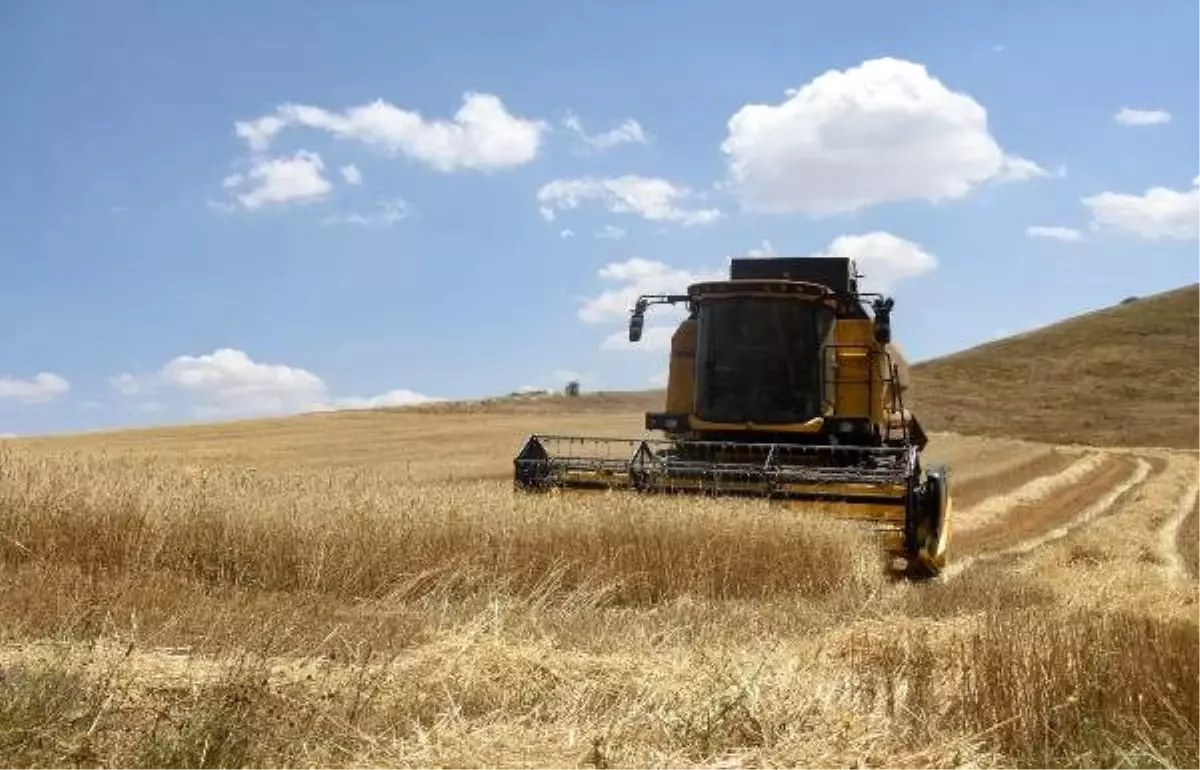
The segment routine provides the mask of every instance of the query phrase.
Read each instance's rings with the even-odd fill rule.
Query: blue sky
[[[604,342],[624,329],[624,312],[637,289],[682,289],[687,280],[723,270],[730,255],[848,254],[897,301],[894,322],[901,347],[916,361],[1142,294],[1197,282],[1197,5],[1193,2],[784,3],[752,2],[296,3],[42,2],[0,8],[0,80],[8,109],[2,132],[0,329],[0,433],[24,434],[495,394],[527,386],[559,387],[574,372],[588,388],[645,388],[665,370],[664,332],[651,332],[639,351]]]

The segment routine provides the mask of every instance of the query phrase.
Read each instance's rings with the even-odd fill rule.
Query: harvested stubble
[[[124,670],[92,661],[93,672],[62,658],[0,682],[5,735],[38,733],[38,740],[5,747],[24,764],[69,763],[90,755],[148,766],[316,765],[463,766],[688,766],[720,764],[922,766],[1194,766],[1196,761],[1196,627],[1118,616],[1077,614],[1051,619],[1040,613],[1010,612],[971,620],[939,633],[901,623],[899,633],[877,626],[858,631],[836,649],[775,639],[771,645],[580,653],[537,638],[511,639],[494,623],[461,629],[401,658],[363,655],[342,663],[252,660],[164,673],[134,655]]]

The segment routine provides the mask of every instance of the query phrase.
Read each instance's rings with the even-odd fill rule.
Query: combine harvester
[[[688,314],[673,333],[665,411],[646,413],[646,429],[665,433],[665,439],[600,438],[533,434],[514,458],[515,484],[519,490],[582,489],[625,489],[637,492],[759,497],[838,518],[855,518],[882,535],[886,550],[910,577],[932,577],[945,566],[949,531],[948,469],[943,465],[921,466],[927,436],[902,401],[908,382],[906,362],[891,343],[892,298],[858,291],[858,274],[852,259],[817,258],[732,259],[729,280],[691,284],[684,295],[642,295],[632,310],[628,339],[639,341],[649,305],[686,303]],[[862,303],[872,297],[870,315]]]

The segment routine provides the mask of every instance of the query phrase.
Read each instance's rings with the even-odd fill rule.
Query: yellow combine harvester
[[[945,565],[949,528],[948,469],[943,465],[921,466],[926,434],[903,402],[908,366],[891,343],[891,298],[858,291],[859,275],[852,260],[837,258],[732,259],[729,280],[692,284],[683,295],[641,295],[632,310],[628,339],[640,340],[646,311],[651,305],[685,303],[689,313],[673,333],[665,410],[646,414],[646,428],[666,433],[666,439],[624,439],[532,434],[514,459],[515,484],[522,490],[623,488],[642,493],[677,493],[764,497],[833,516],[858,519],[882,534],[891,554],[903,559],[910,576],[934,575]],[[870,315],[862,303],[872,298]]]

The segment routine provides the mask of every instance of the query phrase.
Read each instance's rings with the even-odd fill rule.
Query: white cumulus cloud
[[[238,173],[226,177],[223,181],[223,186],[228,189],[249,187],[247,191],[237,194],[237,199],[244,208],[253,210],[268,205],[299,201],[312,201],[325,197],[333,187],[322,174],[325,166],[317,153],[301,150],[290,157],[256,159],[252,168],[245,174]]]
[[[1083,235],[1081,231],[1074,228],[1059,226],[1028,226],[1025,231],[1026,235],[1032,238],[1037,238],[1050,239],[1062,241],[1078,241],[1082,240]]]
[[[778,104],[746,104],[728,120],[728,135],[720,147],[727,157],[732,184],[746,209],[765,212],[806,212],[820,215],[848,212],[888,201],[919,199],[934,201],[963,197],[974,187],[990,180],[1019,180],[1047,174],[1037,163],[1004,152],[990,132],[985,108],[969,95],[951,90],[919,64],[895,58],[878,58],[845,70],[829,70],[788,95]]]
[[[937,266],[936,258],[915,243],[886,232],[877,231],[859,235],[845,235],[837,237],[825,250],[809,255],[816,257],[836,257],[853,259],[859,272],[863,274],[860,284],[860,291],[884,293],[891,292],[899,281],[934,271]]]
[[[59,375],[48,372],[41,372],[29,379],[24,379],[8,376],[0,376],[0,400],[12,400],[28,404],[47,403],[66,393],[71,389],[68,381]]]
[[[1112,116],[1116,122],[1127,126],[1138,126],[1164,124],[1170,122],[1172,117],[1168,111],[1162,110],[1147,110],[1124,107]]]
[[[542,186],[537,194],[541,215],[548,221],[554,221],[557,211],[576,209],[585,201],[599,201],[610,211],[616,213],[636,214],[650,221],[681,223],[686,226],[711,223],[721,217],[720,211],[714,208],[685,208],[680,204],[695,194],[686,187],[678,186],[664,179],[626,175],[612,178],[596,178],[590,177],[554,180]]]
[[[605,150],[621,144],[630,143],[646,144],[648,140],[646,133],[638,121],[628,118],[612,129],[598,134],[592,135],[587,134],[579,117],[573,113],[569,113],[563,121],[563,126],[575,133],[585,145],[594,150]]]
[[[375,409],[379,408],[414,405],[434,402],[440,400],[406,389],[397,389],[377,395],[368,397],[343,397],[334,399],[331,404],[323,404],[315,407],[314,411],[329,411],[349,409]]]
[[[309,411],[324,411],[346,408],[370,408],[424,402],[437,400],[402,388],[370,397],[333,397],[327,385],[317,374],[299,367],[255,361],[242,350],[222,347],[210,353],[196,356],[182,355],[172,359],[151,375],[139,376],[127,373],[110,378],[110,384],[124,395],[134,397],[171,394],[181,397],[198,415],[206,417],[221,416],[279,415]]]
[[[286,104],[279,106],[273,114],[236,124],[236,132],[255,151],[265,150],[280,131],[293,126],[302,126],[328,132],[339,138],[356,141],[407,157],[444,172],[463,170],[491,170],[522,165],[536,158],[546,125],[543,121],[519,117],[510,113],[498,96],[468,91],[463,96],[462,105],[451,119],[428,119],[418,112],[402,108],[381,99],[338,112],[310,105]]]
[[[201,356],[181,355],[166,363],[159,371],[158,378],[162,385],[177,389],[197,399],[201,410],[213,414],[264,413],[298,411],[309,405],[322,402],[327,396],[325,383],[316,375],[304,369],[285,365],[256,362],[240,350],[224,348]]]
[[[1150,188],[1142,195],[1111,192],[1104,192],[1080,199],[1091,211],[1091,230],[1113,230],[1134,235],[1148,240],[1197,238],[1200,228],[1200,176],[1192,179],[1192,188],[1185,190],[1176,190],[1160,186]]]

